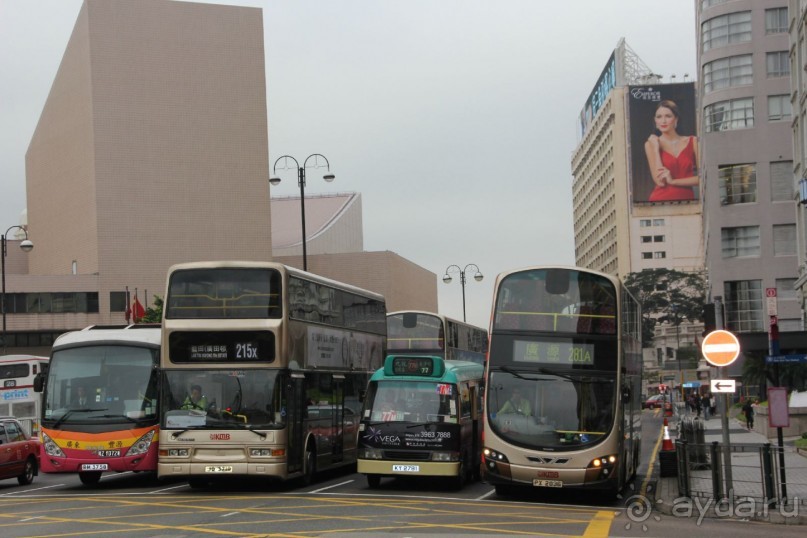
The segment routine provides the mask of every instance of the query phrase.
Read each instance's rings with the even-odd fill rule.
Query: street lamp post
[[[672,303],[670,306],[673,313],[676,332],[676,350],[675,352],[678,365],[680,384],[680,389],[682,402],[686,402],[684,387],[684,378],[680,354],[680,340],[679,335],[680,319],[678,315],[678,309],[676,304]]]
[[[7,237],[10,231],[17,229],[21,230],[25,234],[25,238],[19,245],[22,250],[26,253],[33,249],[33,244],[28,238],[27,230],[23,226],[15,225],[8,228],[4,234],[0,236],[0,273],[2,276],[2,292],[0,295],[0,310],[2,310],[2,337],[0,337],[4,351],[6,347],[6,295],[5,272],[5,261],[7,253]]]
[[[295,158],[289,155],[283,155],[276,160],[273,167],[273,173],[277,172],[278,164],[282,159],[285,165],[280,168],[285,169],[290,168],[286,164],[289,160],[293,161],[294,165],[298,172],[298,184],[300,188],[301,221],[302,229],[303,269],[307,271],[307,255],[304,199],[305,201],[306,170],[309,159],[314,158],[311,168],[319,168],[319,158],[324,159],[327,173],[322,176],[325,181],[330,182],[335,179],[335,175],[330,172],[329,163],[326,157],[320,154],[311,154],[306,158],[301,167]],[[281,178],[275,175],[269,179],[271,185],[276,186],[281,182]]]
[[[460,282],[462,290],[463,318],[463,322],[467,321],[466,316],[465,286],[466,282],[466,272],[469,268],[473,268],[476,272],[474,275],[474,279],[478,282],[483,280],[483,276],[476,264],[467,264],[463,270],[457,265],[452,264],[447,267],[445,274],[442,279],[445,284],[450,284],[453,280],[449,273],[459,273],[460,277]]]

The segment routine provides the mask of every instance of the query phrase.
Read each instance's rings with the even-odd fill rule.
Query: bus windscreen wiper
[[[54,429],[64,422],[68,417],[74,413],[86,413],[96,411],[105,411],[107,408],[100,409],[84,408],[82,409],[75,409],[69,410],[62,415],[56,422],[53,426]]]
[[[123,414],[104,414],[106,415],[101,415],[101,418],[124,418],[129,421],[135,423],[139,422],[135,419]]]

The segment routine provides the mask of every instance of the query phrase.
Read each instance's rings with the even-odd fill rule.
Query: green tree
[[[686,321],[698,321],[702,319],[706,293],[706,284],[703,272],[686,272],[673,269],[659,268],[657,269],[645,269],[639,272],[630,273],[625,279],[625,285],[640,303],[642,310],[642,340],[648,346],[652,346],[655,324],[668,322],[676,326]]]
[[[147,307],[145,310],[145,314],[140,322],[143,323],[161,323],[163,306],[163,301],[160,297],[155,295],[153,302],[153,307]]]

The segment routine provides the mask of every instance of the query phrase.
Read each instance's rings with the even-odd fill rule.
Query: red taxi
[[[15,418],[7,417],[0,417],[0,479],[17,478],[19,484],[24,485],[32,483],[39,470],[40,444],[38,440],[29,437],[20,424]]]

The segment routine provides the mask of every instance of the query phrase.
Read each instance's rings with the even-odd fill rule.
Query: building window
[[[703,68],[704,90],[706,94],[720,89],[753,84],[752,54],[733,56],[712,61],[705,64]]]
[[[109,300],[110,304],[110,312],[125,312],[127,308],[127,292],[123,291],[111,291]]]
[[[701,10],[706,9],[716,5],[719,5],[727,2],[730,0],[701,0]]]
[[[781,279],[776,279],[775,282],[777,293],[777,298],[779,299],[786,300],[797,299],[797,295],[795,287],[796,279],[794,278],[785,278]]]
[[[777,51],[775,52],[768,52],[766,55],[766,66],[768,78],[772,78],[789,76],[790,72],[790,65],[788,53],[787,51]]]
[[[757,190],[755,165],[749,164],[742,164],[740,165],[732,165],[722,166],[718,168],[721,204],[726,205],[756,202],[756,194]]]
[[[98,292],[52,292],[50,293],[21,293],[7,294],[6,312],[18,314],[27,313],[99,313]]]
[[[760,234],[758,226],[747,226],[743,227],[721,228],[721,246],[723,258],[748,257],[758,257],[760,254]]]
[[[792,161],[770,162],[771,192],[771,201],[792,201],[794,196],[793,189],[793,165]]]
[[[55,332],[45,331],[47,332],[6,332],[6,344],[8,348],[23,347],[52,347],[54,340],[65,331]]]
[[[796,254],[796,224],[786,224],[782,225],[773,225],[774,251],[774,256],[787,256]]]
[[[753,98],[742,98],[714,103],[705,107],[704,111],[705,119],[706,132],[714,132],[750,128],[754,126],[754,115]]]
[[[765,20],[766,34],[771,34],[784,33],[788,31],[788,11],[787,7],[781,7],[779,8],[765,9]]]
[[[652,226],[652,221],[649,219],[641,219],[640,222],[640,227],[648,227]]]
[[[769,121],[774,121],[789,120],[792,115],[792,111],[790,97],[789,95],[775,95],[771,96],[768,96],[768,117]]]
[[[665,225],[665,221],[662,217],[662,219],[653,219],[653,226],[663,226]]]
[[[648,243],[652,242],[652,236],[641,236],[641,243]]]
[[[750,280],[748,281],[728,281],[724,283],[724,297],[726,309],[727,325],[727,330],[739,332],[762,331],[765,327],[763,321],[763,297],[761,280]]]
[[[653,253],[651,252],[642,252],[642,259],[652,259],[653,257]]]
[[[654,236],[653,237],[653,242],[659,243],[660,242],[664,242],[664,240],[665,236],[661,235],[656,235]]]
[[[701,34],[702,50],[705,52],[714,48],[731,44],[745,42],[750,42],[752,37],[752,23],[751,11],[742,11],[728,14],[712,18],[703,23]]]
[[[662,251],[658,251],[653,253],[653,258],[658,259],[662,259],[666,258],[666,252]]]

